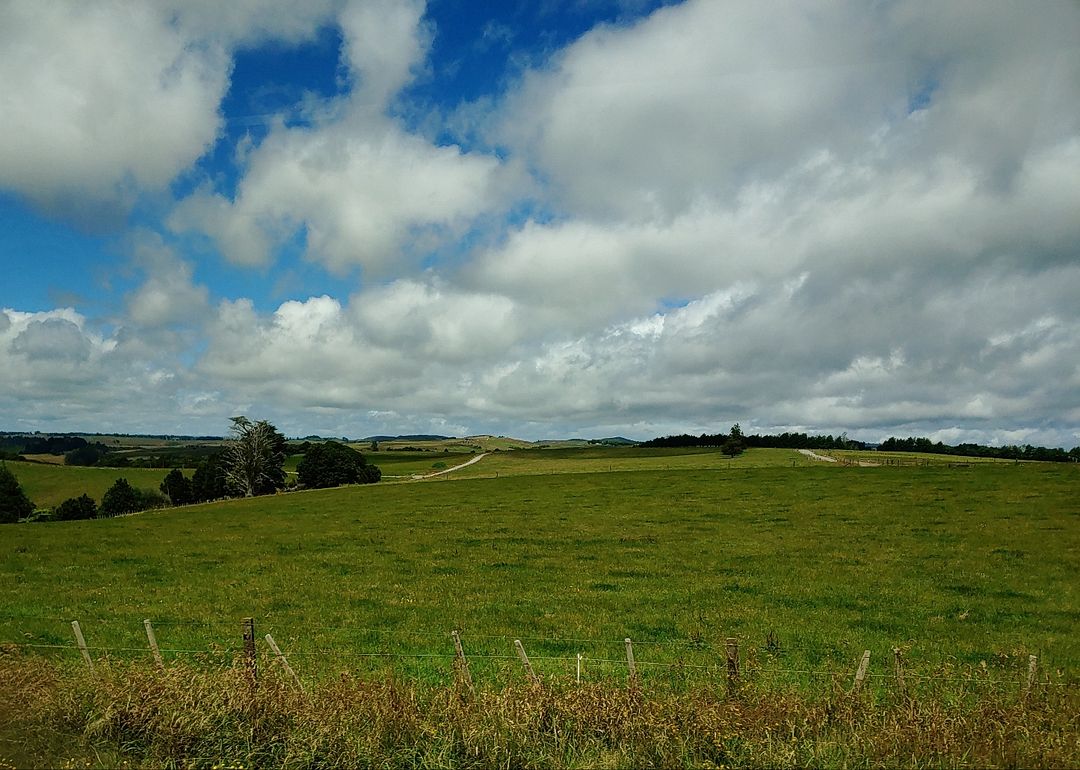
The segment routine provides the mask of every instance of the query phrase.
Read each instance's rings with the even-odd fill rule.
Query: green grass
[[[734,458],[729,458],[718,449],[704,448],[587,447],[583,448],[523,449],[507,452],[493,452],[476,464],[455,473],[454,478],[489,478],[497,476],[541,475],[638,471],[735,470],[772,467],[808,467],[822,464],[793,450],[779,449],[754,449]]]
[[[382,451],[375,453],[364,453],[366,461],[381,468],[384,478],[393,477],[407,477],[431,473],[463,463],[475,456],[473,452],[419,452]],[[435,467],[440,464],[444,467]]]
[[[358,653],[447,654],[451,629],[460,629],[470,655],[513,656],[512,639],[521,637],[543,673],[569,676],[573,656],[586,654],[588,676],[622,676],[621,658],[623,637],[632,637],[646,676],[662,675],[651,663],[717,664],[728,635],[742,639],[744,658],[763,669],[851,671],[862,649],[871,649],[878,672],[898,645],[915,671],[957,667],[1022,676],[1028,653],[1038,654],[1046,671],[1074,672],[1080,657],[1080,610],[1075,576],[1080,572],[1080,475],[1075,468],[1040,464],[902,468],[847,468],[821,464],[791,466],[792,453],[757,450],[731,461],[715,453],[658,451],[651,460],[660,465],[711,463],[707,468],[617,471],[650,460],[643,450],[535,451],[536,473],[485,478],[341,488],[227,502],[112,520],[5,527],[0,564],[0,641],[70,645],[69,619],[80,619],[91,645],[145,650],[141,619],[154,618],[162,647],[189,650],[239,646],[239,618],[255,616],[258,634],[272,633],[305,675],[392,664],[404,672],[437,678],[450,670],[447,659],[353,657]],[[494,454],[463,472],[508,468],[530,451]],[[476,659],[480,672],[517,671],[513,657]],[[559,465],[574,472],[544,474],[543,467]]]
[[[124,477],[135,487],[156,490],[169,471],[164,469],[105,468],[51,465],[17,462],[6,463],[32,502],[40,508],[53,507],[70,498],[86,494],[99,502],[107,489],[119,478]],[[189,476],[193,471],[187,470]]]

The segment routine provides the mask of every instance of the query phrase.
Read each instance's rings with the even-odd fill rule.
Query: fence
[[[270,632],[257,637],[255,618],[244,618],[227,644],[202,648],[159,645],[158,630],[172,626],[221,627],[221,621],[142,620],[141,627],[142,646],[88,644],[87,631],[78,620],[70,621],[70,641],[0,641],[0,648],[79,655],[92,672],[96,662],[113,657],[147,657],[163,670],[169,661],[189,656],[202,661],[244,666],[254,686],[261,665],[278,665],[297,688],[304,690],[303,672],[310,683],[324,662],[422,662],[452,677],[459,684],[472,690],[477,663],[496,666],[503,675],[515,670],[533,684],[559,679],[571,682],[620,680],[635,688],[658,673],[684,677],[689,674],[736,692],[746,682],[778,681],[782,679],[823,680],[831,688],[857,694],[870,682],[903,694],[924,685],[959,688],[988,687],[1028,694],[1035,687],[1077,687],[1079,683],[1063,669],[1041,668],[1037,655],[973,665],[940,664],[928,670],[911,666],[912,647],[894,647],[875,658],[868,649],[851,659],[849,667],[784,666],[783,659],[801,651],[820,655],[821,648],[782,644],[770,633],[764,646],[756,646],[737,636],[724,637],[721,644],[712,644],[700,638],[652,640],[540,637],[468,634],[455,630],[428,639],[428,649],[415,652],[387,649],[358,649],[341,645],[319,646],[300,644],[285,650]],[[535,652],[550,647],[581,649],[572,656]],[[343,631],[341,627],[305,626],[305,632]],[[56,619],[9,615],[6,619],[60,622]],[[349,628],[353,631],[379,632],[383,629]],[[658,657],[650,653],[658,648],[666,651]],[[609,654],[617,645],[620,655]],[[597,656],[597,648],[609,650]]]

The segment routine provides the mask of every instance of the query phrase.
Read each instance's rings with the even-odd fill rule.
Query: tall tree
[[[16,523],[19,519],[28,517],[34,510],[34,506],[25,494],[14,475],[4,464],[0,463],[0,523]]]
[[[284,486],[285,476],[283,467],[286,456],[286,439],[272,424],[264,420],[253,422],[244,416],[232,418],[232,437],[228,441],[222,455],[226,483],[235,494],[242,496],[252,496],[271,493]]]

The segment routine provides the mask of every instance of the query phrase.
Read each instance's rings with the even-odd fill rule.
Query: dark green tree
[[[193,484],[191,479],[187,478],[179,468],[174,468],[164,479],[159,488],[162,493],[168,497],[172,504],[176,506],[189,504],[194,502]]]
[[[105,518],[135,512],[140,510],[141,501],[138,493],[125,478],[121,477],[107,490],[102,499],[99,509],[98,517]]]
[[[222,499],[228,496],[224,472],[219,455],[215,454],[207,457],[197,466],[192,478],[192,502],[200,502]]]
[[[379,468],[368,464],[361,453],[343,444],[331,440],[311,447],[300,462],[297,469],[299,483],[306,488],[323,488],[337,486],[344,484],[375,483],[381,479],[381,472]]]
[[[26,518],[34,512],[34,505],[27,497],[14,475],[4,464],[0,463],[0,523],[16,523],[21,519]]]
[[[735,423],[732,427],[730,434],[721,447],[721,451],[726,455],[732,458],[742,453],[745,449],[744,436],[738,423]]]
[[[64,501],[54,510],[52,519],[58,521],[67,521],[93,519],[97,516],[97,506],[94,499],[84,494],[76,498],[71,498]]]

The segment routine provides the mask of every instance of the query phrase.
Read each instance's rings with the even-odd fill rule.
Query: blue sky
[[[215,433],[236,413],[272,419],[289,434],[496,433],[532,438],[722,430],[737,420],[748,429],[844,432],[867,440],[918,433],[947,441],[1080,445],[1080,52],[1080,8],[1050,0],[1033,13],[1007,2],[790,3],[621,0],[475,3],[462,0],[241,0],[161,3],[9,3],[0,10],[0,254],[7,277],[0,288],[0,429]]]

